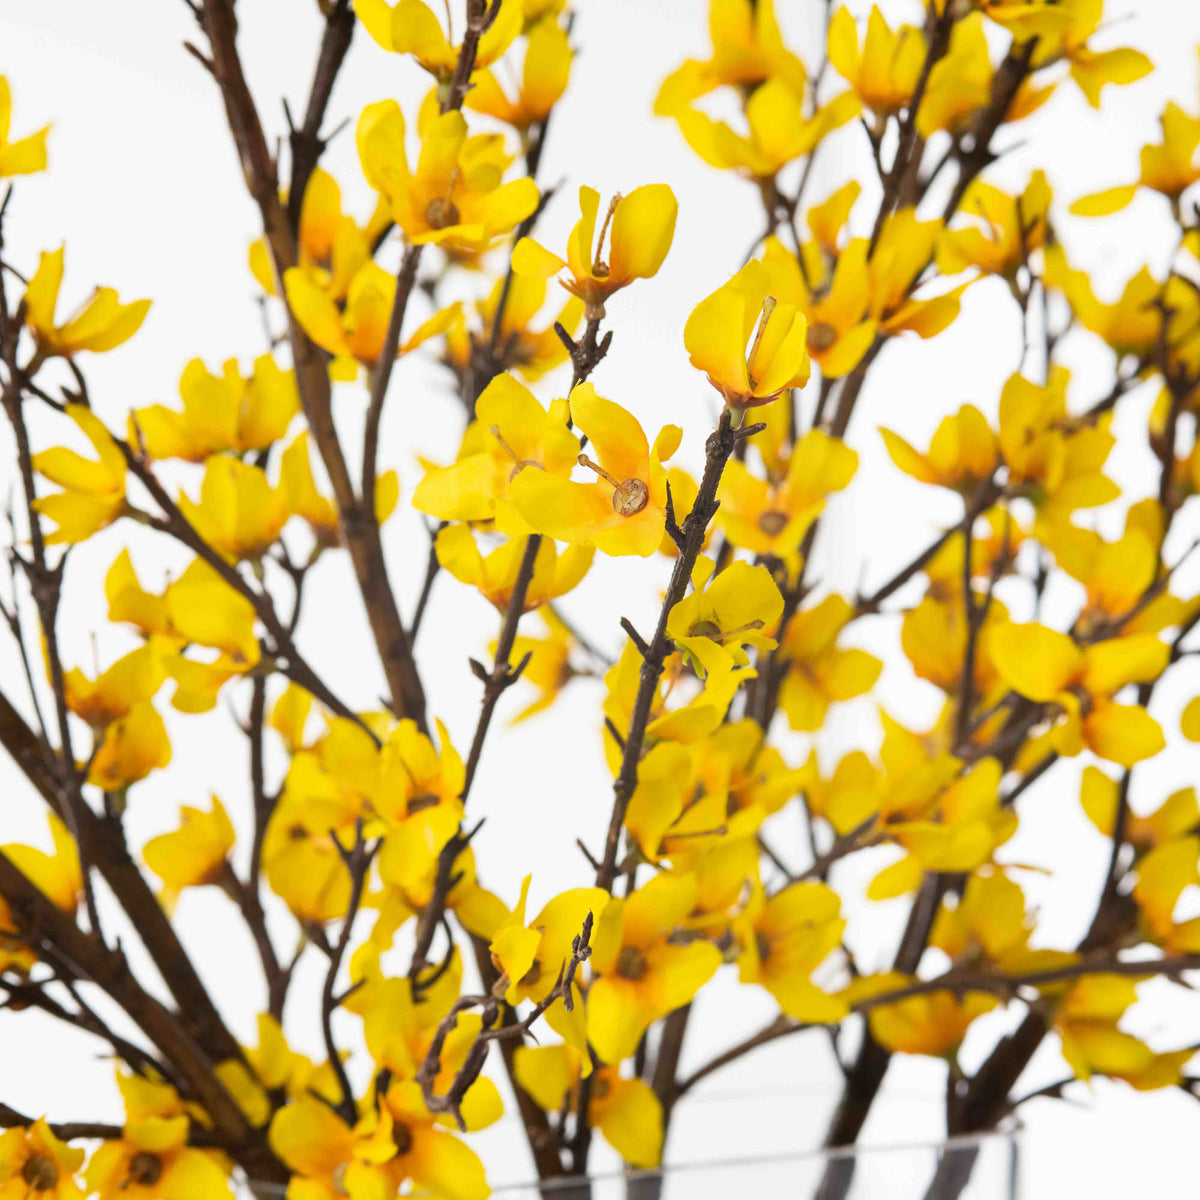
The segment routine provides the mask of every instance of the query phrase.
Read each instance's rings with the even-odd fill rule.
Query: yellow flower
[[[839,253],[833,245],[825,251],[837,258],[830,274],[820,249],[810,242],[804,246],[806,267],[812,286],[805,279],[798,260],[775,236],[766,240],[761,262],[768,274],[771,292],[778,301],[796,306],[807,318],[806,348],[811,359],[817,363],[826,379],[840,378],[855,368],[873,344],[879,324],[868,312],[871,297],[867,258],[868,242],[863,237],[850,241]],[[853,193],[845,192],[840,195],[846,211],[853,202]],[[835,217],[831,223],[839,225],[845,221]],[[827,204],[838,200],[838,193]],[[832,238],[832,228],[825,233]]]
[[[567,428],[567,402],[555,401],[547,412],[531,392],[510,375],[502,374],[493,379],[476,402],[476,419],[465,436],[458,460],[448,467],[430,469],[414,491],[413,508],[446,521],[495,521],[499,529],[513,535],[531,532],[514,507],[512,497],[516,481],[527,476],[568,476],[579,452],[578,438]]]
[[[853,607],[842,596],[830,595],[814,606],[796,613],[789,622],[783,637],[782,656],[789,669],[780,688],[779,702],[792,728],[801,731],[814,731],[822,727],[830,704],[845,701],[869,692],[879,677],[883,663],[862,649],[837,647],[838,636],[853,615]]]
[[[340,381],[354,381],[360,364],[370,368],[376,367],[383,349],[396,291],[395,277],[372,261],[368,261],[351,277],[344,304],[340,304],[302,268],[289,268],[284,275],[284,285],[289,307],[295,318],[313,341],[334,356],[330,377]],[[397,358],[407,354],[428,340],[442,334],[461,317],[461,304],[457,302],[427,318],[397,349]]]
[[[587,1119],[589,1125],[598,1129],[610,1146],[631,1166],[645,1168],[656,1167],[661,1159],[663,1128],[661,1104],[650,1086],[638,1078],[623,1078],[616,1068],[601,1067],[592,1072]],[[566,1043],[546,1046],[523,1046],[517,1049],[514,1059],[514,1073],[517,1083],[547,1112],[558,1113],[567,1105],[570,1111],[576,1111],[581,1064],[580,1054]]]
[[[516,724],[548,709],[568,682],[578,674],[569,659],[575,640],[570,630],[550,606],[544,606],[538,611],[547,629],[547,637],[518,636],[513,643],[512,659],[518,663],[528,655],[528,663],[521,677],[522,681],[534,686],[538,693],[535,699],[513,718],[512,724]]]
[[[218,797],[214,793],[210,812],[183,805],[180,810],[181,824],[177,830],[150,839],[143,848],[143,858],[146,864],[165,884],[164,900],[168,908],[172,907],[180,892],[185,888],[217,883],[235,842],[234,828]]]
[[[84,1193],[74,1177],[84,1162],[84,1149],[69,1146],[55,1135],[43,1117],[27,1127],[13,1127],[0,1134],[0,1196],[7,1200],[35,1196],[40,1200],[83,1200]],[[0,89],[5,84],[0,77]]]
[[[451,525],[440,531],[436,539],[436,552],[440,565],[461,582],[479,589],[486,599],[503,614],[507,612],[520,569],[527,543],[524,537],[510,538],[484,558],[468,525]],[[552,539],[543,539],[538,548],[532,577],[527,588],[523,612],[528,612],[571,591],[587,573],[594,555],[594,548],[576,545],[566,547],[560,555]]]
[[[798,549],[809,527],[823,510],[827,495],[847,487],[858,465],[857,452],[819,430],[811,430],[797,442],[788,461],[786,475],[778,481],[760,479],[735,459],[728,462],[716,495],[720,503],[716,522],[733,544],[756,554],[774,556],[788,564],[790,572],[795,569]]]
[[[824,883],[804,882],[793,884],[767,898],[761,887],[756,888],[743,914],[733,922],[734,935],[737,940],[739,976],[744,983],[759,983],[771,993],[785,1015],[806,1022],[828,1022],[841,1020],[848,1011],[843,999],[829,995],[810,981],[812,973],[840,943],[846,922],[840,915],[840,898]]]
[[[967,132],[976,114],[992,102],[995,73],[983,24],[983,16],[978,11],[955,23],[951,35],[948,53],[932,67],[916,121],[917,130],[924,139],[941,129],[955,135]],[[1054,85],[1038,89],[1028,80],[1019,87],[1007,113],[1007,122],[1014,123],[1029,115],[1048,99]]]
[[[567,359],[568,351],[553,326],[560,323],[569,335],[575,335],[584,314],[584,303],[578,296],[570,296],[554,318],[538,330],[532,325],[546,299],[547,281],[539,277],[514,275],[511,279],[496,344],[498,362],[532,383]],[[463,376],[475,369],[476,355],[484,349],[489,356],[495,316],[506,281],[502,278],[497,280],[489,296],[476,306],[482,323],[480,333],[469,330],[465,318],[452,325],[446,332],[446,352],[451,365]]]
[[[528,31],[521,76],[515,98],[511,100],[491,69],[485,68],[476,72],[464,102],[465,108],[486,114],[514,127],[524,135],[531,125],[544,122],[566,88],[573,57],[566,32],[552,16],[536,22]]]
[[[1129,683],[1154,680],[1167,665],[1168,647],[1151,634],[1114,638],[1080,648],[1067,636],[1039,624],[1005,624],[997,626],[990,634],[990,652],[998,672],[1015,692],[1033,701],[1056,704],[1069,716],[1066,725],[1059,731],[1058,750],[1067,755],[1078,753],[1084,743],[1100,757],[1127,767],[1154,755],[1166,745],[1160,727],[1142,706],[1116,704],[1110,697]]]
[[[57,251],[41,253],[37,270],[30,280],[25,293],[26,321],[36,340],[39,355],[70,357],[83,350],[102,352],[113,349],[132,337],[140,327],[150,307],[149,299],[121,305],[116,290],[105,287],[96,288],[80,310],[62,325],[55,325],[55,312],[63,274],[64,252],[61,246]]]
[[[85,1173],[88,1195],[94,1194],[101,1200],[233,1200],[233,1194],[219,1152],[187,1146],[190,1122],[174,1089],[147,1079],[121,1075],[117,1077],[126,1105],[126,1122],[121,1140],[105,1141],[92,1155]]]
[[[841,93],[807,119],[802,96],[781,79],[774,78],[759,86],[744,104],[748,133],[742,136],[725,121],[716,120],[695,109],[683,107],[673,114],[686,141],[704,162],[720,170],[734,170],[751,179],[770,180],[791,162],[810,155],[827,135],[856,117],[860,109],[859,100],[852,90]]]
[[[508,486],[509,498],[532,530],[561,541],[592,546],[606,554],[651,556],[662,541],[666,512],[666,471],[662,464],[676,450],[682,432],[675,426],[665,426],[651,448],[638,421],[620,406],[597,395],[590,382],[574,388],[570,400],[571,418],[588,438],[599,462],[581,454],[578,461],[598,476],[594,483],[580,483],[547,471],[522,470]]]
[[[943,903],[935,921],[930,943],[956,962],[975,963],[980,956],[1009,973],[1033,968],[1032,961],[1039,952],[1028,950],[1028,943],[1033,927],[1033,919],[1020,886],[1007,877],[1002,870],[993,868],[971,874],[956,906],[952,908]]]
[[[341,1097],[335,1072],[328,1062],[317,1065],[308,1057],[291,1049],[286,1040],[279,1022],[267,1014],[259,1014],[257,1019],[258,1047],[245,1050],[247,1061],[262,1086],[270,1090],[279,1089],[291,1100],[306,1098],[315,1094],[332,1103]]]
[[[1051,526],[1066,519],[1075,509],[1105,504],[1120,494],[1118,488],[1101,470],[1115,441],[1107,414],[1097,422],[1072,421],[1067,411],[1066,392],[1070,376],[1066,368],[1055,367],[1045,388],[1034,384],[1019,375],[1012,376],[1003,386],[999,408],[999,440],[1001,453],[1007,466],[1010,489],[1020,488],[1038,510],[1039,526]]]
[[[310,176],[300,209],[298,236],[299,267],[335,300],[343,300],[353,275],[371,258],[371,246],[385,230],[388,215],[378,207],[366,229],[360,229],[353,218],[341,212],[341,190],[335,179],[318,165]],[[277,295],[274,265],[264,238],[251,244],[248,263],[256,280],[267,295]]]
[[[106,575],[105,588],[111,622],[130,622],[163,651],[163,667],[176,683],[172,706],[186,712],[210,711],[220,688],[227,680],[258,665],[261,650],[255,631],[256,617],[252,603],[231,588],[208,564],[197,558],[160,596],[145,592],[138,579],[127,549],[114,562]],[[214,661],[204,661],[184,654],[189,647],[206,647],[220,652]]]
[[[92,758],[88,781],[111,792],[143,778],[153,769],[166,766],[170,759],[170,747],[164,724],[151,702],[166,676],[165,654],[169,644],[155,639],[117,661],[92,682],[77,668],[67,671],[63,682],[68,709],[87,722],[102,742]]]
[[[109,525],[126,511],[126,464],[122,452],[102,422],[85,405],[68,404],[65,411],[86,436],[97,452],[97,460],[86,459],[70,449],[58,447],[37,454],[32,458],[35,470],[65,490],[36,500],[34,506],[37,511],[55,521],[59,527],[46,538],[47,543],[77,543]]]
[[[291,511],[308,524],[316,542],[314,553],[341,544],[341,531],[338,512],[334,501],[319,492],[313,475],[308,443],[308,430],[298,434],[281,455],[280,477]],[[377,475],[375,491],[375,518],[381,525],[393,514],[399,499],[399,477],[393,469]]]
[[[1078,1078],[1088,1081],[1094,1073],[1124,1080],[1139,1091],[1174,1086],[1179,1082],[1183,1065],[1195,1054],[1192,1048],[1157,1055],[1141,1040],[1118,1029],[1117,1023],[1136,999],[1136,980],[1124,976],[1097,974],[1084,977],[1074,983],[1054,1008],[1054,1027],[1061,1039],[1063,1056]]]
[[[971,267],[1013,280],[1017,270],[1026,264],[1031,253],[1044,245],[1051,194],[1044,172],[1036,170],[1020,196],[1014,197],[978,179],[968,187],[959,210],[963,216],[972,219],[975,223],[943,234],[938,244],[937,262],[939,270],[946,274],[954,274]]]
[[[1072,204],[1070,211],[1076,215],[1093,217],[1108,215],[1124,208],[1131,202],[1139,188],[1145,187],[1164,195],[1175,209],[1183,192],[1200,178],[1200,165],[1197,161],[1197,151],[1200,146],[1200,117],[1189,116],[1175,102],[1169,102],[1160,117],[1163,142],[1144,146],[1141,152],[1141,169],[1138,181],[1084,197]]]
[[[500,135],[468,138],[466,121],[457,110],[427,117],[420,123],[421,149],[415,172],[409,170],[405,141],[405,121],[396,101],[382,101],[365,107],[357,125],[357,144],[363,168],[369,184],[389,202],[393,218],[411,245],[435,244],[450,252],[479,252],[506,235],[536,208],[539,196],[536,184],[527,176],[503,184],[502,175],[509,161]],[[414,7],[425,8],[414,0]]]
[[[1143,78],[1153,70],[1152,62],[1139,51],[1126,47],[1094,52],[1086,42],[1099,29],[1103,16],[1103,0],[1061,0],[1058,4],[1044,11],[1046,17],[1036,34],[1038,38],[1032,62],[1036,70],[1062,60],[1070,63],[1070,75],[1093,108],[1099,108],[1102,89],[1107,84],[1127,85]]]
[[[698,890],[694,876],[663,874],[653,878],[626,899],[611,899],[597,923],[590,963],[595,977],[587,996],[587,1036],[602,1061],[613,1066],[632,1054],[646,1028],[654,1021],[690,1001],[721,963],[721,953],[713,944],[702,940],[679,944],[670,938],[694,906]]]
[[[945,487],[970,497],[994,474],[999,462],[997,439],[984,415],[972,405],[966,403],[954,415],[943,418],[933,436],[927,453],[921,454],[895,432],[881,427],[880,431],[889,454],[896,466],[920,482]]]
[[[768,631],[775,631],[783,609],[783,599],[771,574],[764,566],[739,561],[714,574],[715,562],[702,556],[697,562],[692,575],[693,591],[673,607],[668,618],[667,633],[679,649],[690,655],[698,675],[706,674],[705,660],[711,661],[712,646],[720,647],[732,666],[745,666],[750,661],[744,647],[752,646],[759,650],[773,650],[777,643]]]
[[[134,410],[129,417],[129,442],[143,448],[152,459],[177,458],[199,463],[215,453],[260,450],[283,437],[300,406],[293,371],[280,369],[269,354],[256,358],[250,377],[242,376],[236,359],[226,360],[221,377],[211,373],[200,358],[192,360],[185,368],[180,383],[182,411],[159,405]]]
[[[881,120],[908,107],[917,86],[926,55],[925,40],[921,30],[905,24],[893,32],[877,5],[872,5],[865,38],[860,49],[855,19],[847,8],[839,8],[829,21],[828,50],[830,64],[849,84],[863,105]]]
[[[882,1045],[893,1052],[944,1057],[953,1057],[973,1020],[998,1006],[996,997],[976,991],[967,991],[961,998],[948,991],[936,991],[869,1008],[868,1021],[872,1036]],[[913,982],[908,976],[895,972],[857,978],[841,995],[852,1005],[878,995],[898,990]]]
[[[598,888],[577,888],[561,893],[546,904],[535,919],[526,924],[526,901],[532,876],[525,876],[518,903],[508,921],[498,929],[491,942],[491,958],[502,973],[507,1003],[515,1005],[524,1000],[539,1002],[551,992],[571,956],[573,939],[580,936],[584,922],[589,913],[598,921],[609,898],[608,892]]]
[[[20,844],[8,844],[0,847],[0,852],[44,895],[57,907],[68,913],[73,913],[84,890],[84,884],[78,849],[64,823],[51,812],[47,816],[54,851],[51,855],[34,847]]]
[[[264,470],[226,454],[211,456],[206,462],[198,503],[184,494],[179,499],[179,509],[210,546],[229,559],[259,559],[276,540],[290,514],[286,488],[269,484]]]
[[[679,109],[718,87],[729,86],[750,91],[771,78],[780,78],[799,93],[805,88],[806,74],[803,61],[784,46],[772,0],[709,0],[709,30],[714,57],[707,61],[688,60],[662,84],[655,102],[655,115],[674,116]]]
[[[731,407],[741,408],[769,403],[787,388],[802,387],[808,381],[807,320],[794,304],[779,302],[771,293],[771,278],[762,264],[752,259],[727,283],[695,307],[685,325],[684,340],[692,365],[703,372]]]
[[[442,85],[448,83],[458,63],[461,47],[452,44],[433,11],[421,0],[400,0],[394,7],[381,0],[365,0],[354,9],[369,33],[384,49],[399,53],[411,53],[425,70],[434,75]],[[478,40],[475,62],[477,70],[488,66],[500,58],[521,30],[524,15],[521,0],[502,0],[497,17]]]
[[[462,958],[455,952],[447,969],[416,994],[408,978],[380,978],[364,983],[356,1009],[362,1013],[365,1042],[377,1069],[389,1071],[394,1079],[412,1080],[417,1076],[443,1019],[450,1013],[462,990]],[[478,1013],[459,1013],[443,1044],[439,1072],[433,1081],[436,1092],[444,1095],[464,1062],[483,1024]],[[468,1130],[482,1129],[498,1120],[503,1112],[503,1102],[493,1081],[483,1076],[473,1083],[463,1098],[462,1113]],[[437,1116],[438,1122],[452,1126],[455,1120],[449,1113]],[[432,1119],[422,1104],[421,1112],[426,1121]]]
[[[0,75],[0,178],[35,173],[45,169],[47,165],[46,138],[50,127],[48,126],[33,134],[16,140],[11,140],[10,118],[12,105],[10,88],[6,78]]]
[[[1099,336],[1118,356],[1133,355],[1140,358],[1155,350],[1161,338],[1162,312],[1159,302],[1164,288],[1144,266],[1127,282],[1119,299],[1112,303],[1104,303],[1095,295],[1088,273],[1070,268],[1061,244],[1046,247],[1044,256],[1046,284],[1064,293],[1079,324]]]
[[[665,183],[639,186],[627,196],[616,195],[610,202],[598,237],[594,236],[600,196],[595,189],[582,185],[579,192],[581,217],[569,235],[565,261],[529,238],[522,238],[513,251],[512,266],[515,274],[547,278],[566,268],[570,277],[561,281],[566,290],[585,301],[589,316],[603,316],[605,302],[614,293],[639,278],[650,278],[658,272],[672,244],[678,205],[672,190]],[[603,258],[605,235],[612,229],[608,261]]]

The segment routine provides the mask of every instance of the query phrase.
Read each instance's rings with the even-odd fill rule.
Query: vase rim
[[[699,1171],[780,1164],[789,1162],[806,1163],[907,1153],[950,1151],[1006,1142],[1016,1147],[1024,1132],[1024,1123],[1014,1114],[1008,1114],[995,1127],[982,1131],[950,1135],[941,1139],[914,1139],[892,1142],[870,1142],[838,1147],[823,1147],[807,1150],[733,1156],[726,1158],[670,1162],[655,1168],[604,1171],[584,1176],[570,1175],[516,1183],[501,1183],[491,1189],[491,1197],[530,1195],[547,1188],[561,1189],[622,1180],[653,1179]]]

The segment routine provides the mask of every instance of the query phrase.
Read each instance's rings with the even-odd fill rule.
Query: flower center
[[[447,197],[437,197],[429,202],[425,211],[426,220],[433,229],[440,230],[460,223],[460,213],[456,205]]]
[[[335,1167],[331,1175],[331,1181],[334,1192],[338,1195],[343,1196],[349,1196],[345,1180],[349,1164],[344,1162]]]
[[[412,1133],[407,1125],[400,1123],[393,1124],[392,1137],[398,1155],[405,1155],[411,1150],[413,1143]]]
[[[426,792],[414,796],[407,801],[406,810],[408,815],[436,806],[439,802],[439,797],[436,793]]]
[[[613,486],[611,501],[614,511],[623,517],[633,516],[645,509],[649,501],[649,492],[647,484],[642,480],[635,478],[619,480],[584,454],[580,454],[577,459],[578,463],[592,470]]]
[[[33,1191],[44,1191],[54,1188],[58,1180],[58,1168],[53,1159],[43,1154],[36,1154],[26,1160],[21,1169],[21,1178]]]
[[[760,931],[755,933],[756,946],[759,960],[764,963],[769,959],[771,952],[771,945],[769,939]]]
[[[128,1182],[144,1186],[152,1186],[158,1182],[162,1173],[162,1160],[156,1155],[145,1151],[135,1154],[130,1161],[127,1178]]]
[[[781,533],[788,523],[789,518],[786,513],[776,509],[771,509],[762,513],[757,520],[757,524],[761,531],[769,536],[774,537]]]
[[[648,966],[646,958],[642,951],[632,946],[624,946],[620,953],[617,964],[617,973],[620,977],[635,982],[640,981],[647,974]]]
[[[599,234],[591,268],[592,275],[598,278],[607,279],[610,273],[609,265],[602,258],[604,240],[615,212],[622,198],[621,193],[616,193],[611,200]]]
[[[531,466],[544,470],[543,466],[540,462],[530,459],[521,459],[502,435],[497,425],[492,425],[489,430],[490,434],[494,437],[508,456],[513,459],[515,465],[510,473],[509,482],[513,479],[525,468]]]
[[[531,986],[537,983],[541,977],[542,971],[540,960],[535,959],[529,968],[521,978],[519,982],[524,986]]]
[[[819,321],[809,326],[806,341],[808,351],[819,353],[829,349],[837,339],[838,334],[835,327],[827,322]]]
[[[722,632],[719,625],[713,620],[706,619],[695,622],[689,631],[689,636],[707,638],[711,640],[720,640]]]

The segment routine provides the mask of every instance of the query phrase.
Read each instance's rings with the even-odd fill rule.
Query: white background
[[[78,0],[6,0],[0,13],[0,67],[13,85],[16,134],[53,120],[50,173],[19,183],[5,226],[8,256],[29,272],[39,251],[67,241],[63,312],[98,281],[155,301],[142,332],[120,351],[83,360],[97,410],[117,426],[130,406],[172,400],[185,361],[256,357],[265,345],[245,252],[256,226],[213,83],[180,44],[199,37],[183,0],[98,5]],[[682,202],[674,247],[661,274],[609,303],[614,350],[594,376],[598,389],[631,409],[651,432],[671,420],[689,431],[678,461],[695,467],[716,409],[713,395],[687,364],[680,333],[689,308],[737,267],[762,221],[754,187],[701,165],[670,123],[650,116],[657,83],[685,57],[708,54],[701,0],[579,0],[573,38],[580,51],[543,160],[543,182],[567,181],[539,230],[548,246],[560,246],[575,216],[574,187],[587,181],[606,194],[656,180],[670,183]],[[837,507],[820,551],[829,578],[842,589],[884,580],[955,511],[891,469],[874,426],[885,422],[922,446],[941,415],[967,400],[993,412],[1001,383],[1020,358],[1019,314],[994,280],[969,291],[961,320],[934,344],[892,345],[875,368],[849,435],[863,457],[857,485]],[[1109,292],[1145,261],[1161,274],[1170,234],[1161,200],[1143,195],[1125,217],[1090,224],[1065,217],[1075,196],[1136,177],[1138,147],[1155,135],[1155,117],[1168,94],[1195,111],[1200,9],[1178,0],[1145,0],[1099,44],[1140,46],[1161,67],[1154,79],[1107,93],[1099,115],[1069,86],[1018,135],[1028,139],[991,176],[1020,185],[1033,164],[1047,167],[1067,248]],[[599,754],[599,687],[581,683],[550,718],[495,731],[471,808],[491,818],[477,842],[482,878],[511,903],[527,870],[535,872],[531,908],[586,875],[573,838],[600,843],[610,792]],[[1042,1100],[1029,1107],[1028,1196],[1054,1196],[1068,1185],[1096,1196],[1182,1193],[1200,1113],[1182,1093],[1138,1096],[1118,1084],[1074,1089],[1080,1107]],[[1071,945],[1091,913],[1106,860],[1105,846],[1079,813],[1075,768],[1067,767],[1025,798],[1022,830],[1004,856],[1056,871],[1020,876],[1044,913],[1043,944]],[[0,1012],[4,1101],[58,1119],[119,1118],[110,1070],[91,1041],[64,1031]],[[175,825],[178,802],[205,805],[212,789],[242,824],[248,816],[246,749],[224,704],[208,717],[173,719],[173,765],[134,793],[129,822],[135,843]],[[302,114],[319,34],[316,5],[306,0],[241,0],[241,53],[270,134],[285,133],[280,97]],[[464,662],[495,636],[497,616],[484,602],[441,580],[418,650],[432,705],[464,751],[476,720],[479,687]],[[315,572],[298,639],[310,659],[356,707],[369,707],[384,687],[346,562],[328,554]],[[132,544],[143,580],[154,588],[182,558],[120,526],[72,554],[62,632],[69,662],[108,662],[135,643],[103,622],[101,575],[123,544]],[[254,1014],[265,1004],[250,943],[225,899],[209,890],[184,896],[180,925],[237,1034],[252,1041]],[[462,419],[438,368],[408,360],[394,374],[381,451],[411,495],[418,453],[452,456]],[[619,647],[618,615],[650,627],[665,565],[605,560],[565,607],[611,650]],[[330,106],[330,126],[384,96],[399,96],[411,121],[427,80],[411,62],[384,53],[360,28]],[[835,1069],[819,1034],[782,1043],[714,1080],[714,1091],[790,1086],[818,1095],[834,1087]],[[727,973],[702,998],[684,1068],[761,1024],[771,1006]],[[1164,1048],[1198,1040],[1195,1004],[1166,987],[1149,987],[1133,1027]],[[39,804],[7,761],[0,762],[0,840],[45,839]],[[402,510],[385,534],[404,610],[410,612],[427,546],[421,524]],[[1132,436],[1114,457],[1116,474],[1138,497],[1152,491],[1152,464],[1136,429],[1153,397],[1143,389],[1117,426]],[[933,717],[937,698],[891,652],[882,688],[889,707],[915,726]],[[1133,804],[1143,812],[1196,776],[1196,761],[1179,750],[1138,775]],[[1077,408],[1106,393],[1112,355],[1086,338],[1073,347]],[[371,207],[348,129],[325,158],[359,217]],[[288,1008],[297,1046],[319,1053],[313,962]],[[865,967],[883,966],[904,905],[871,906],[876,933],[858,938]],[[941,1089],[938,1064],[905,1059],[888,1078],[898,1098]],[[865,704],[841,712],[831,734],[837,745],[872,744],[878,727]],[[819,170],[827,189],[863,168],[848,135]],[[812,2],[778,2],[796,45],[811,56]],[[501,1179],[525,1172],[511,1129],[487,1140]],[[353,446],[365,400],[361,389],[341,388],[335,408]],[[1168,727],[1196,682],[1173,680],[1154,710]],[[1030,1088],[1065,1074],[1049,1042],[1028,1074]],[[910,1132],[920,1106],[900,1104],[905,1117],[871,1127],[876,1140]],[[967,1045],[967,1065],[1017,1013],[992,1019]],[[887,861],[884,856],[835,878],[850,893]],[[872,648],[894,643],[894,627],[880,620],[859,635]],[[817,1124],[786,1132],[796,1150],[818,1139]],[[0,648],[6,691],[17,663],[7,643]],[[783,744],[797,762],[807,753],[807,740],[788,735]],[[59,424],[39,422],[39,444],[64,437]],[[1197,530],[1194,506],[1181,516],[1184,545]],[[786,829],[794,862],[803,860],[798,825]],[[276,940],[288,947],[295,927],[283,916]],[[1107,532],[1119,529],[1119,513],[1103,515]],[[7,495],[15,480],[5,466],[0,481]],[[178,476],[194,493],[196,473]]]

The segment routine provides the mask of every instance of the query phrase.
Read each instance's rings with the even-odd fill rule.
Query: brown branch
[[[423,689],[387,575],[374,514],[361,511],[332,416],[331,391],[325,357],[305,333],[288,309],[288,323],[294,370],[305,416],[327,471],[338,509],[342,538],[349,552],[390,693],[394,710],[415,720],[422,731],[428,731]],[[213,66],[248,188],[259,209],[265,237],[276,274],[279,294],[283,295],[282,276],[297,260],[295,238],[279,198],[277,173],[236,48],[237,25],[231,0],[203,0],[203,24],[211,44]]]
[[[732,413],[727,407],[722,413],[717,430],[709,436],[706,445],[706,463],[696,499],[683,524],[685,544],[676,559],[660,612],[656,628],[641,665],[639,686],[625,739],[620,770],[614,785],[614,799],[602,862],[596,876],[596,886],[611,891],[617,872],[617,863],[626,810],[635,789],[646,729],[665,662],[672,647],[666,631],[671,611],[685,594],[709,524],[717,509],[716,492],[725,466],[738,440],[732,424]]]

